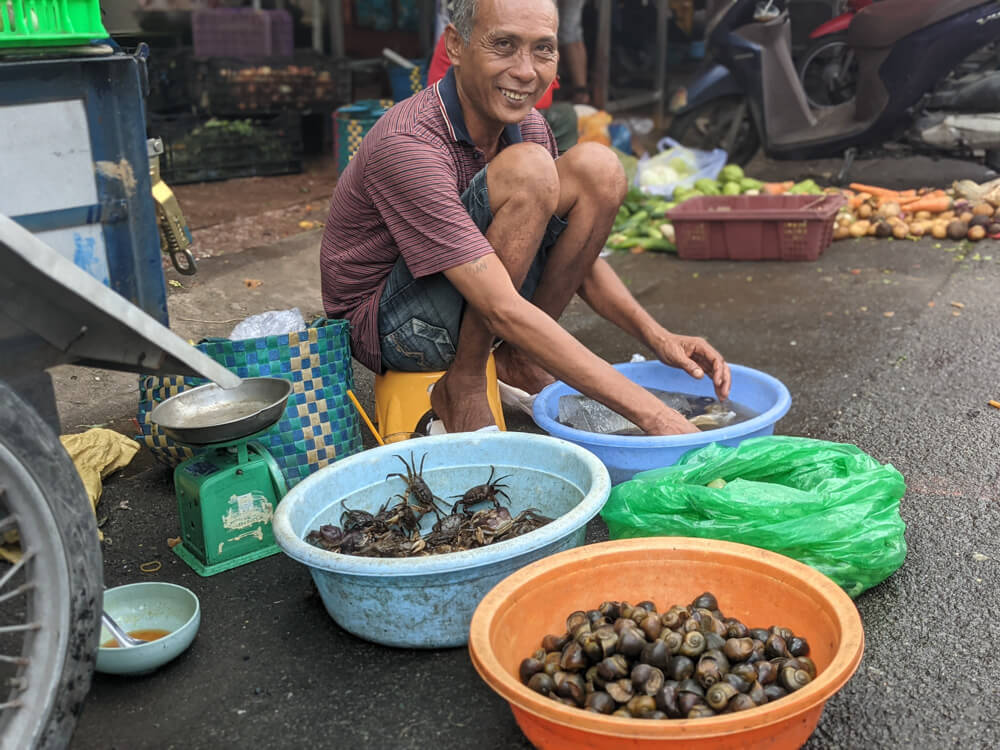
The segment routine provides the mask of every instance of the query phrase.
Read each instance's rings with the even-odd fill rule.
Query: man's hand
[[[661,436],[665,435],[688,434],[697,433],[701,431],[679,412],[667,407],[652,420],[644,430],[646,434]]]
[[[729,367],[720,353],[701,337],[687,336],[668,333],[666,337],[658,342],[653,348],[658,358],[665,364],[683,369],[696,379],[700,379],[707,373],[712,379],[717,397],[721,400],[728,398],[731,384],[731,373]]]

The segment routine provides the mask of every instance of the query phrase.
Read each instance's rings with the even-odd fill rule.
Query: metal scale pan
[[[150,412],[150,419],[168,436],[181,443],[192,445],[205,445],[229,442],[253,435],[277,422],[285,410],[287,400],[292,391],[292,383],[282,378],[257,377],[243,379],[240,385],[231,389],[224,389],[213,383],[187,390],[161,402]]]

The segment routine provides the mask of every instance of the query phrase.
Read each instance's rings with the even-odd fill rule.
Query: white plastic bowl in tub
[[[199,629],[201,616],[198,597],[190,590],[182,586],[165,582],[141,582],[108,589],[104,593],[103,608],[127,632],[139,630],[166,630],[168,634],[160,638],[135,647],[123,648],[99,648],[96,664],[97,671],[112,674],[146,674],[174,659],[191,645]],[[114,637],[102,626],[100,644],[106,643]]]
[[[541,391],[534,402],[533,413],[535,423],[551,435],[562,438],[584,447],[599,457],[608,469],[613,485],[626,481],[638,472],[673,465],[686,453],[714,442],[733,446],[748,438],[773,434],[775,423],[788,412],[792,401],[789,391],[779,380],[765,373],[745,366],[730,364],[732,376],[730,399],[757,413],[755,417],[742,423],[694,434],[663,436],[631,436],[598,434],[572,428],[557,422],[559,398],[579,392],[562,382],[556,382]],[[715,396],[713,383],[707,376],[697,381],[680,369],[670,367],[658,361],[618,364],[614,367],[631,380],[646,388],[690,394],[696,396]]]
[[[609,472],[593,454],[571,443],[547,436],[512,432],[479,432],[439,435],[376,448],[346,458],[320,470],[293,488],[279,503],[273,522],[274,537],[284,553],[308,567],[329,615],[346,630],[364,639],[389,646],[427,648],[452,647],[466,645],[471,617],[480,600],[496,583],[528,563],[584,543],[587,522],[601,510],[610,492]],[[473,550],[411,558],[373,558],[340,554],[321,549],[303,541],[310,531],[326,523],[339,525],[344,506],[374,512],[395,495],[404,491],[405,483],[397,476],[386,481],[387,474],[406,471],[397,455],[409,461],[411,453],[418,469],[424,455],[423,477],[435,495],[450,505],[467,489],[486,482],[493,466],[496,477],[510,475],[503,480],[512,516],[531,507],[555,520],[533,532]],[[424,532],[434,524],[433,513],[421,521]]]

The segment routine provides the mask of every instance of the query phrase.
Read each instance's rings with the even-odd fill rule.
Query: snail
[[[595,608],[573,611],[566,619],[566,631],[544,635],[540,647],[519,663],[517,671],[521,681],[532,690],[562,705],[605,715],[653,720],[695,719],[748,710],[778,699],[809,684],[817,675],[816,663],[809,657],[809,642],[786,627],[751,628],[739,620],[724,615],[716,598],[706,591],[686,606],[673,605],[661,613],[650,599],[636,603],[605,601]]]

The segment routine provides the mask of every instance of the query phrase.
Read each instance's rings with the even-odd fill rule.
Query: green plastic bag
[[[905,524],[899,514],[899,505],[906,487],[902,476],[892,465],[882,465],[855,446],[803,438],[783,436],[752,438],[735,447],[713,444],[687,454],[673,466],[641,473],[614,488],[601,514],[609,528],[612,539],[663,535],[717,539],[742,543],[780,553],[810,565],[837,582],[852,598],[882,581],[901,566],[906,555]],[[720,488],[705,486],[711,482],[718,486],[720,477],[726,484]]]

